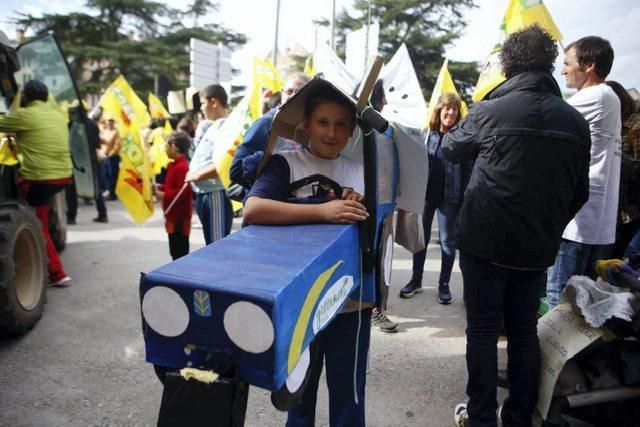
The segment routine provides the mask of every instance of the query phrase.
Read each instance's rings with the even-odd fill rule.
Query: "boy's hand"
[[[329,202],[317,205],[321,211],[321,215],[324,219],[324,222],[340,224],[350,224],[365,220],[367,219],[369,215],[366,211],[365,206],[355,200],[334,200]]]
[[[364,196],[359,194],[351,188],[346,187],[342,189],[344,190],[343,191],[341,200],[352,200],[356,201],[360,203],[364,203]]]

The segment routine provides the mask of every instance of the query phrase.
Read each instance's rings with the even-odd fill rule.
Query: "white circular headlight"
[[[264,310],[258,306],[252,303],[244,301],[239,301],[230,305],[225,312],[223,322],[225,330],[232,342],[244,351],[259,354],[269,349],[273,343],[274,339],[274,328],[270,318]]]
[[[189,322],[189,312],[187,306],[177,292],[169,288],[161,286],[157,286],[148,290],[143,297],[142,306],[142,312],[145,320],[152,329],[159,334],[168,337],[175,337],[181,334],[187,329]]]

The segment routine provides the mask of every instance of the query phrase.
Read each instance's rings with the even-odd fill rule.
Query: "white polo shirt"
[[[583,115],[589,124],[591,135],[591,154],[589,172],[589,198],[586,203],[566,227],[562,237],[568,240],[587,244],[602,245],[615,243],[615,235],[619,192],[621,153],[621,109],[619,99],[610,87],[603,83],[580,90],[566,101]]]

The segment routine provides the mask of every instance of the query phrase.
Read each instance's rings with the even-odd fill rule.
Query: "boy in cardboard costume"
[[[340,155],[354,130],[356,123],[354,102],[338,91],[328,86],[320,86],[308,92],[304,104],[303,130],[308,140],[308,146],[301,151],[279,153],[270,158],[252,189],[245,206],[244,215],[245,221],[250,224],[289,224],[318,222],[341,224],[350,224],[365,220],[368,216],[364,204],[364,173],[362,164]],[[287,426],[314,425],[316,400],[323,359],[326,359],[331,425],[365,425],[364,407],[366,367],[366,359],[369,347],[371,307],[364,308],[358,301],[348,300],[336,318],[314,338],[321,356],[312,361],[310,377],[299,404],[289,411]],[[342,187],[337,189],[321,182],[317,186],[304,182],[304,178],[320,174]]]

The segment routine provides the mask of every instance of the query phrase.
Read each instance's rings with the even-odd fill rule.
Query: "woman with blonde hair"
[[[468,182],[473,166],[472,162],[465,164],[454,164],[444,159],[441,148],[441,142],[445,133],[459,122],[462,102],[458,95],[451,93],[444,93],[440,97],[431,116],[429,123],[427,146],[429,162],[429,174],[423,218],[424,235],[427,245],[430,238],[433,216],[437,213],[439,237],[441,250],[441,266],[438,290],[438,301],[442,304],[450,304],[452,300],[449,285],[451,273],[455,259],[455,249],[452,244],[453,230],[466,186]],[[416,293],[422,292],[422,279],[427,250],[426,248],[413,255],[413,271],[411,281],[399,291],[402,298],[410,298]]]

